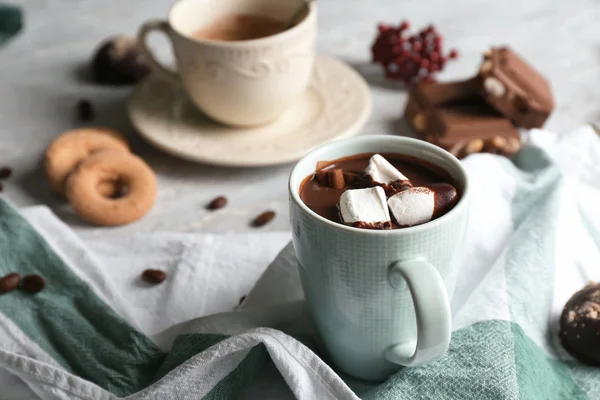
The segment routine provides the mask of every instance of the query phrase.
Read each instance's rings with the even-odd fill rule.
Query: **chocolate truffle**
[[[100,48],[95,53],[92,62],[92,72],[94,81],[99,84],[118,85],[124,85],[133,84],[141,80],[150,72],[150,68],[146,60],[142,54],[136,39],[131,37],[119,36],[107,40],[101,44]]]
[[[592,365],[600,366],[600,284],[591,282],[582,289],[574,294],[565,305],[560,318],[560,339],[563,346],[573,357],[584,363]]]

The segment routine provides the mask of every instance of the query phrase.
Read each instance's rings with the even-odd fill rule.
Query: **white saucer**
[[[371,92],[365,80],[349,66],[333,58],[317,56],[313,79],[307,92],[276,121],[268,125],[256,128],[235,128],[222,125],[209,119],[194,107],[181,88],[153,76],[147,78],[134,90],[129,101],[129,115],[140,136],[156,147],[175,156],[189,160],[209,164],[233,166],[264,166],[296,161],[316,147],[329,141],[357,134],[371,113]]]

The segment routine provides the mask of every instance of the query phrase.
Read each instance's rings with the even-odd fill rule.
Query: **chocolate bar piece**
[[[550,86],[546,79],[509,48],[493,48],[485,54],[477,78],[477,85],[481,94],[489,104],[509,119],[517,126],[525,128],[538,128],[542,126],[554,108],[554,102]]]
[[[469,153],[487,151],[505,154],[503,150],[506,145],[512,150],[520,144],[518,131],[509,120],[503,117],[480,97],[477,87],[477,80],[474,78],[469,80],[444,83],[425,83],[417,86],[411,92],[405,112],[405,117],[408,123],[426,140],[452,151],[457,156],[464,155],[468,148]]]

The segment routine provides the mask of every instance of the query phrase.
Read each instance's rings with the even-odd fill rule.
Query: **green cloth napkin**
[[[22,13],[20,8],[16,6],[5,4],[0,4],[0,45],[2,45],[14,36],[21,30],[23,26],[23,22]]]

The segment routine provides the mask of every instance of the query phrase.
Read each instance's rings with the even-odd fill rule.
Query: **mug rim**
[[[261,38],[237,41],[226,41],[203,39],[199,39],[183,33],[175,27],[175,25],[172,21],[175,8],[181,3],[193,1],[199,1],[197,0],[179,0],[172,5],[169,10],[167,19],[170,29],[181,37],[195,43],[222,47],[241,48],[251,45],[265,45],[286,40],[291,35],[303,28],[306,25],[315,17],[316,7],[314,0],[308,3],[309,9],[308,11],[302,20],[290,28],[278,33]]]
[[[387,135],[368,135],[336,140],[323,145],[316,148],[307,154],[295,164],[288,178],[288,189],[293,200],[302,211],[313,219],[328,226],[333,229],[344,232],[372,236],[402,236],[436,228],[440,225],[458,216],[465,208],[469,207],[470,199],[470,183],[467,172],[461,162],[453,155],[440,147],[419,139],[407,137]],[[383,138],[401,143],[413,143],[437,154],[449,161],[460,173],[463,177],[459,177],[463,184],[463,189],[462,194],[457,204],[447,213],[431,221],[418,225],[397,229],[380,230],[359,228],[332,221],[318,214],[312,210],[304,203],[300,197],[299,191],[300,187],[296,189],[292,187],[292,178],[299,173],[298,171],[299,165],[303,160],[317,152],[324,151],[330,148],[334,148],[342,144],[355,144],[359,145],[364,143]],[[307,177],[303,176],[301,182]]]

